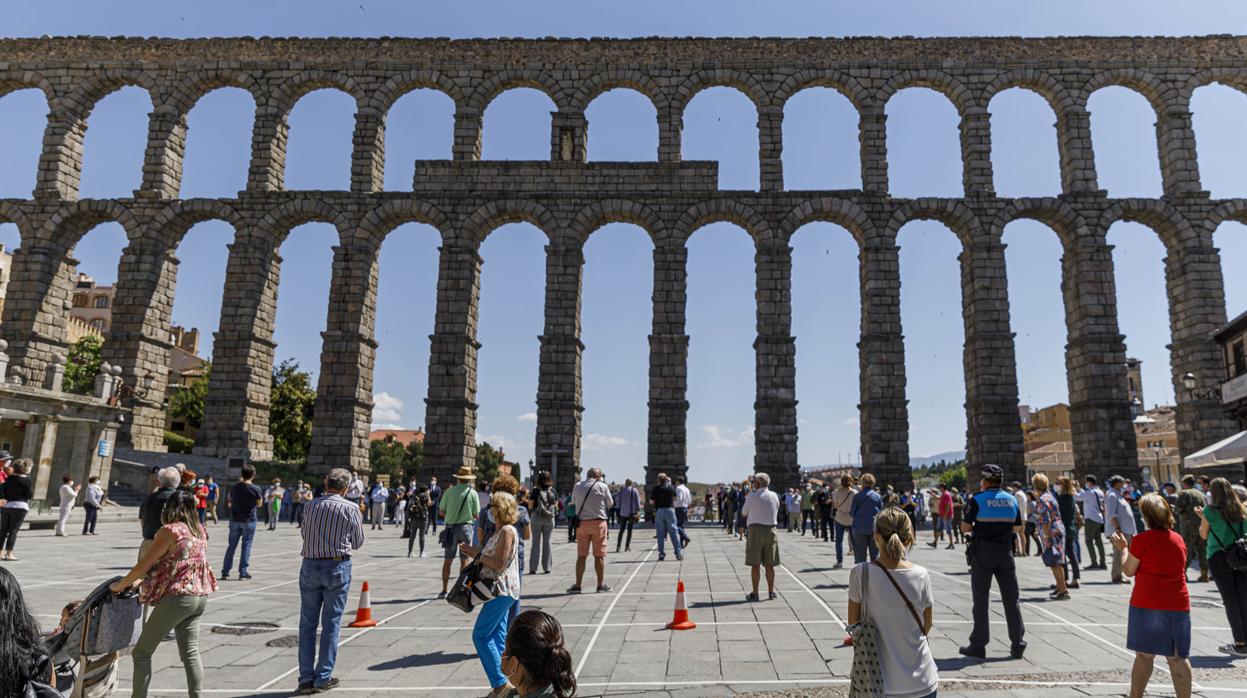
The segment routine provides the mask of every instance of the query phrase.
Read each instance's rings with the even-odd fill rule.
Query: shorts
[[[593,557],[604,558],[607,554],[608,525],[606,521],[601,519],[580,520],[576,532],[577,553],[578,557],[587,557],[591,542],[593,547]]]
[[[767,567],[774,567],[780,565],[779,545],[775,527],[760,525],[751,525],[748,529],[746,548],[746,566],[761,565]]]
[[[458,553],[458,546],[462,543],[470,543],[472,535],[473,526],[470,524],[458,524],[454,525],[448,525],[443,529],[446,543],[443,546],[445,560],[452,560]]]
[[[1128,615],[1127,648],[1133,651],[1157,656],[1186,658],[1190,656],[1191,626],[1189,611],[1178,611],[1146,609],[1130,606]]]

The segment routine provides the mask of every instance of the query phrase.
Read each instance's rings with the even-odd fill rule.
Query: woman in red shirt
[[[1123,574],[1136,578],[1129,609],[1127,639],[1127,648],[1136,651],[1131,677],[1130,698],[1141,698],[1151,676],[1155,655],[1166,656],[1177,698],[1188,698],[1191,694],[1192,671],[1189,659],[1191,632],[1189,595],[1186,583],[1186,548],[1181,536],[1173,531],[1174,517],[1166,499],[1152,492],[1139,499],[1139,507],[1148,530],[1135,536],[1129,544],[1121,533],[1111,535],[1112,546],[1125,553]]]

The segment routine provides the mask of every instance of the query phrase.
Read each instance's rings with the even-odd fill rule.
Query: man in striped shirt
[[[302,540],[302,564],[299,581],[301,598],[299,633],[299,695],[308,695],[335,688],[340,681],[332,676],[336,660],[339,633],[351,583],[351,554],[364,544],[363,522],[359,507],[344,497],[352,477],[350,471],[335,467],[325,477],[324,494],[306,505],[303,513]],[[318,662],[316,633],[319,624],[321,628]]]

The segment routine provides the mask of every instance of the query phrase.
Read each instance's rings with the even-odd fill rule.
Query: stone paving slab
[[[743,599],[750,582],[742,543],[714,528],[699,527],[683,561],[658,562],[651,530],[637,531],[633,552],[608,556],[609,593],[569,595],[575,549],[564,542],[556,545],[554,573],[524,577],[524,606],[552,612],[563,623],[584,696],[840,696],[846,693],[852,651],[841,646],[849,570],[833,570],[834,547],[806,536],[782,534],[784,567],[777,571],[778,600],[747,604]],[[991,609],[993,639],[988,663],[968,660],[956,652],[970,631],[970,594],[963,554],[917,547],[912,557],[932,570],[936,603],[931,645],[941,673],[941,695],[1060,696],[1124,694],[1133,655],[1124,648],[1129,587],[1109,584],[1105,572],[1090,572],[1070,603],[1046,600],[1050,575],[1037,559],[1019,560],[1029,647],[1024,660],[1008,660],[1003,614],[997,603]],[[376,629],[343,629],[336,675],[343,680],[343,696],[437,695],[480,696],[488,691],[470,636],[473,618],[434,598],[440,587],[440,558],[408,559],[396,528],[373,533],[356,560],[348,615],[353,615],[362,581],[370,581]],[[296,686],[299,540],[297,529],[284,525],[275,532],[257,531],[250,581],[224,580],[205,613],[200,640],[208,696],[290,695]],[[51,628],[61,607],[108,578],[123,573],[133,561],[139,537],[137,523],[101,524],[101,536],[54,538],[50,532],[24,531],[18,545],[19,563],[4,563],[15,573],[40,621]],[[1193,660],[1199,695],[1247,694],[1247,661],[1232,661],[1215,650],[1228,639],[1228,627],[1212,585],[1193,585]],[[173,642],[166,642],[156,652],[153,696],[185,694],[185,677]],[[695,631],[667,632],[677,579],[683,579]],[[210,555],[219,568],[227,529],[211,527]],[[1170,693],[1166,674],[1158,664],[1149,693]],[[229,634],[245,623],[270,623],[272,627],[254,634]],[[122,690],[129,685],[131,664],[122,659]]]

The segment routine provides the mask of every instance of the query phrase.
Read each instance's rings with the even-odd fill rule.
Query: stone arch
[[[1166,105],[1172,103],[1174,96],[1174,89],[1149,72],[1135,68],[1120,68],[1101,72],[1092,77],[1083,87],[1077,98],[1078,106],[1085,109],[1090,97],[1097,91],[1105,87],[1114,86],[1125,87],[1141,94],[1149,102],[1157,116],[1162,113]]]
[[[726,68],[700,71],[688,76],[682,84],[677,87],[669,99],[670,105],[676,114],[683,115],[688,105],[697,94],[712,87],[730,87],[743,93],[754,105],[756,110],[760,110],[771,103],[770,96],[755,76],[747,72]]]
[[[0,71],[0,99],[10,93],[25,89],[37,89],[42,92],[49,107],[56,102],[58,94],[52,84],[43,76],[32,71]]]
[[[227,88],[238,88],[248,92],[256,105],[263,104],[267,99],[266,88],[249,72],[223,69],[195,72],[180,82],[169,87],[162,106],[171,109],[178,114],[187,115],[204,96],[218,89]]]
[[[886,108],[886,103],[898,92],[909,87],[923,87],[935,90],[949,99],[957,110],[959,114],[963,114],[974,105],[973,95],[959,80],[941,71],[925,69],[903,71],[892,76],[877,93],[876,98],[878,103]]]
[[[366,99],[363,89],[351,76],[339,72],[320,70],[304,70],[290,77],[275,89],[271,96],[271,105],[279,109],[282,115],[288,115],[298,101],[307,94],[313,91],[326,88],[335,89],[351,96],[355,101],[358,108],[365,103]]]
[[[1006,227],[1015,220],[1025,219],[1034,220],[1044,224],[1056,233],[1062,244],[1063,248],[1068,249],[1087,230],[1087,223],[1079,213],[1066,202],[1058,198],[1044,197],[1027,197],[1013,200],[996,214],[989,228],[989,234],[993,240],[1001,239]]]
[[[100,223],[115,222],[122,226],[129,242],[140,238],[143,232],[138,219],[128,208],[118,201],[109,199],[86,199],[65,204],[47,220],[35,235],[34,239],[56,244],[67,251],[75,247],[84,235]]]
[[[1202,231],[1190,225],[1189,221],[1175,208],[1163,200],[1140,198],[1120,199],[1101,214],[1099,224],[1099,237],[1106,239],[1112,225],[1119,221],[1138,222],[1152,229],[1160,238],[1168,253],[1172,254],[1178,248],[1184,246],[1211,246],[1212,242],[1211,231]]]
[[[547,95],[561,112],[569,105],[569,101],[553,76],[538,70],[517,69],[500,71],[491,75],[483,82],[479,84],[467,98],[467,106],[475,109],[483,114],[488,105],[501,93],[514,88],[534,88]]]
[[[786,242],[802,227],[811,222],[828,222],[842,227],[852,235],[860,248],[873,233],[874,224],[864,210],[852,201],[831,197],[820,197],[801,202],[784,217],[778,232],[778,238]]]
[[[346,215],[327,203],[313,199],[304,199],[289,202],[271,211],[261,219],[256,227],[257,231],[268,236],[273,244],[274,250],[279,249],[292,229],[309,222],[319,222],[328,223],[334,226],[341,241],[346,241],[351,237],[354,226]]]
[[[658,112],[662,98],[662,89],[650,76],[641,71],[624,69],[613,69],[605,72],[594,74],[580,84],[570,101],[570,106],[573,110],[584,111],[601,94],[614,89],[630,89],[644,95]]]
[[[466,218],[462,227],[464,237],[478,247],[499,226],[510,223],[527,222],[538,228],[550,238],[559,230],[558,221],[547,208],[537,202],[521,199],[506,199],[491,202],[479,207]]]
[[[1222,223],[1229,221],[1234,221],[1247,224],[1247,199],[1239,198],[1226,201],[1215,208],[1207,218],[1205,225],[1207,238],[1210,240]],[[4,209],[0,208],[0,216]]]
[[[410,92],[419,89],[432,89],[442,92],[452,99],[456,106],[461,106],[467,101],[464,93],[451,77],[437,70],[413,70],[390,77],[378,90],[367,98],[365,108],[379,114],[387,114],[397,101]]]
[[[1219,67],[1206,69],[1196,73],[1186,80],[1178,91],[1177,98],[1180,104],[1189,104],[1190,100],[1197,89],[1215,83],[1220,83],[1238,90],[1247,94],[1247,71],[1240,68]]]
[[[737,225],[746,231],[757,245],[776,239],[776,235],[767,220],[746,204],[732,199],[717,199],[697,204],[685,211],[673,229],[672,234],[677,235],[686,243],[693,233],[710,223],[727,222]]]
[[[149,226],[155,237],[168,244],[169,249],[176,249],[188,231],[196,224],[209,220],[221,220],[233,228],[236,235],[246,227],[246,220],[234,207],[218,199],[188,199],[175,201],[158,213]]]
[[[159,83],[153,76],[142,70],[134,69],[107,69],[90,75],[77,85],[76,89],[60,98],[57,104],[81,120],[88,118],[98,102],[111,93],[127,86],[139,87],[146,91],[153,107],[163,102]]]
[[[836,70],[812,69],[805,69],[785,78],[774,94],[773,101],[782,108],[794,96],[805,89],[819,87],[834,89],[850,101],[859,112],[871,105],[874,99],[869,91],[859,83],[855,77]]]
[[[904,203],[894,211],[886,228],[887,236],[894,241],[903,225],[915,220],[936,220],[947,226],[958,238],[963,246],[968,245],[983,229],[980,221],[973,211],[959,200],[932,198],[919,198]]]
[[[379,249],[385,238],[396,228],[411,222],[421,223],[434,227],[444,241],[451,235],[451,227],[447,218],[441,210],[429,202],[404,199],[389,201],[373,209],[366,214],[351,239],[369,243]]]
[[[667,236],[666,224],[654,211],[644,204],[626,199],[611,199],[596,202],[580,210],[573,219],[570,228],[583,245],[593,233],[603,226],[612,223],[627,223],[640,227],[650,236],[651,240],[657,240]]]
[[[23,242],[29,238],[35,232],[30,222],[21,207],[14,202],[6,200],[0,200],[0,223],[10,223],[16,226],[20,238]]]
[[[1076,102],[1065,87],[1050,74],[1042,70],[1028,68],[1000,73],[979,96],[980,102],[977,106],[987,108],[995,96],[1001,92],[1014,88],[1019,88],[1034,92],[1045,99],[1055,114],[1059,115],[1075,108]]]

